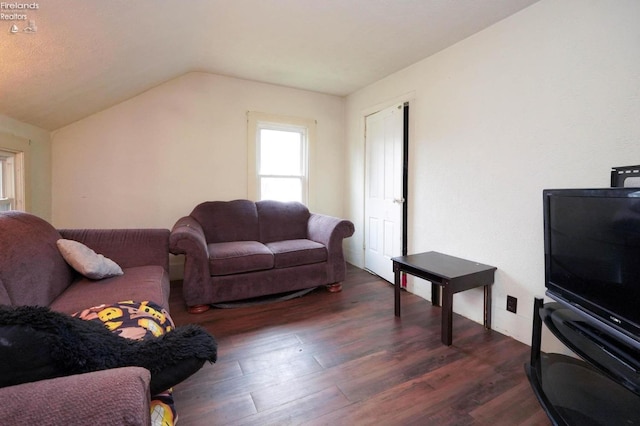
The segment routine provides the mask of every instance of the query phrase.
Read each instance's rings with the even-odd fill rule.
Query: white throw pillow
[[[58,248],[65,260],[78,272],[89,279],[98,280],[105,278],[124,274],[119,265],[112,260],[100,254],[96,254],[92,249],[81,243],[73,240],[59,239],[57,243]]]

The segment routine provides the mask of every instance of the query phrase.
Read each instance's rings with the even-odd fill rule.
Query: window
[[[24,192],[22,183],[23,179],[22,170],[23,154],[0,150],[0,211],[19,210],[24,210]]]
[[[269,116],[265,114],[249,112],[249,198],[259,200],[297,201],[306,204],[308,200],[308,156],[311,138],[315,125],[315,121],[293,118]]]
[[[258,189],[259,195],[258,199],[267,199],[283,201],[293,201],[304,202],[306,197],[305,150],[306,130],[299,128],[276,128],[268,124],[259,124],[258,128],[257,143]]]

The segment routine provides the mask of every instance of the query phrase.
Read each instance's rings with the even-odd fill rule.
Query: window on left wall
[[[24,171],[23,162],[24,154],[20,152],[13,152],[0,149],[0,211],[19,210],[24,210]]]

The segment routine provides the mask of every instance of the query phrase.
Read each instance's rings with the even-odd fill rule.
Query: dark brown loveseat
[[[189,215],[178,220],[171,231],[170,250],[173,254],[185,254],[183,293],[185,301],[191,313],[204,312],[210,304],[239,300],[312,288],[324,285],[332,285],[331,290],[338,291],[345,276],[346,267],[342,247],[343,239],[351,236],[355,228],[350,221],[320,214],[310,213],[304,204],[291,202],[235,200],[231,201],[210,201],[199,204]]]

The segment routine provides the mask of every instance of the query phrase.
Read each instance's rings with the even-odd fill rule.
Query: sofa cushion
[[[195,207],[190,215],[200,224],[204,232],[207,243],[214,243],[240,241],[259,241],[258,215],[255,202],[247,200],[235,200],[233,201],[211,201],[202,203]]]
[[[297,239],[304,239],[308,238],[308,222],[310,213],[306,206],[297,202],[282,202],[269,200],[255,202],[259,218],[260,238],[260,242],[265,243]]]
[[[124,274],[119,265],[112,260],[102,255],[97,253],[85,245],[77,241],[64,239],[58,239],[57,245],[64,259],[78,272],[89,279],[98,280]]]
[[[93,281],[86,278],[81,278],[76,281],[62,294],[51,303],[51,309],[70,314],[81,310],[89,306],[96,306],[102,304],[112,304],[124,300],[150,300],[167,309],[168,305],[170,286],[169,278],[163,267],[155,265],[124,268],[124,274],[99,281]]]
[[[0,293],[3,303],[8,302],[13,305],[34,305],[47,306],[71,284],[75,273],[63,258],[56,245],[56,241],[61,238],[60,233],[47,222],[33,215],[18,211],[0,212],[0,280],[4,288]]]
[[[274,257],[272,252],[264,245],[256,241],[237,241],[235,242],[217,243],[208,245],[210,274],[214,276],[227,275],[269,269],[273,268],[274,264]]]
[[[322,262],[327,261],[327,251],[325,245],[306,239],[297,239],[295,240],[290,240],[267,243],[266,245],[274,254],[274,268],[283,268]]]

